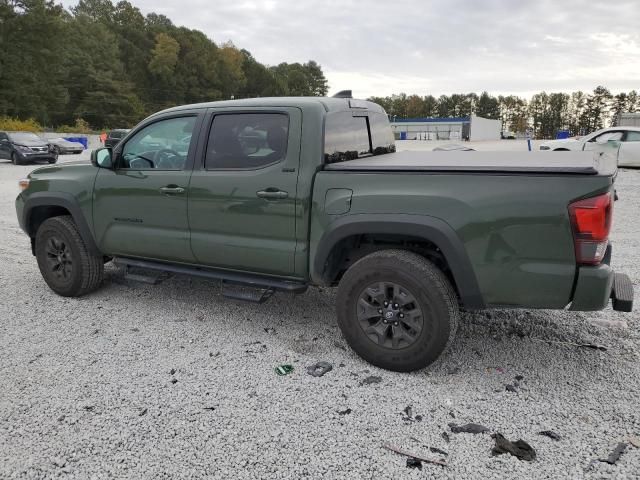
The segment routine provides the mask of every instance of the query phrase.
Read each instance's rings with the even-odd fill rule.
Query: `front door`
[[[10,159],[11,157],[10,152],[11,154],[11,148],[8,135],[4,132],[0,132],[0,159]]]
[[[115,150],[114,155],[116,164],[114,170],[100,169],[97,176],[94,191],[94,227],[99,247],[105,254],[164,260],[188,263],[195,261],[189,245],[189,229],[187,213],[188,190],[196,142],[192,140],[199,128],[198,113],[184,113],[180,116],[161,118],[143,126]]]
[[[618,166],[629,166],[640,167],[640,131],[627,130],[620,146],[618,161]]]
[[[246,111],[220,110],[212,112],[209,127],[202,132],[208,135],[202,142],[200,165],[197,161],[191,180],[189,195],[189,215],[191,230],[191,246],[198,263],[237,270],[286,276],[293,276],[294,268],[297,183],[299,164],[301,127],[301,111],[295,108],[281,108]]]

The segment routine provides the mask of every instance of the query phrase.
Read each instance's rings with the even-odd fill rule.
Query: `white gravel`
[[[79,300],[55,296],[43,283],[26,237],[18,228],[13,202],[17,191],[16,181],[35,167],[0,164],[0,427],[0,478],[320,478],[640,478],[640,449],[629,446],[615,465],[592,461],[605,457],[620,442],[640,435],[640,315],[612,312],[584,313],[540,311],[496,311],[464,315],[453,349],[435,366],[411,375],[378,370],[361,360],[347,348],[335,323],[332,290],[312,289],[298,298],[279,294],[262,306],[226,300],[213,282],[177,276],[157,286],[125,282],[117,270],[109,266],[104,288]],[[614,267],[629,274],[640,292],[640,171],[620,171],[614,230]],[[447,424],[480,423],[512,440],[523,439],[537,450],[537,461],[527,463],[509,455],[491,457],[492,439],[488,434],[452,434]],[[448,452],[447,467],[424,464],[422,471],[406,468],[406,459],[381,447],[383,441],[431,458],[441,458],[423,445],[438,447]],[[331,362],[335,368],[320,379],[309,376],[304,368],[322,359]],[[606,352],[541,341],[599,344],[608,348]],[[291,362],[296,370],[288,376],[276,376],[274,366]],[[525,377],[516,393],[504,391],[517,374]],[[563,437],[558,442],[537,433],[551,429]],[[360,385],[370,374],[382,377],[380,384]],[[415,421],[407,420],[402,410],[411,405]],[[440,435],[449,430],[450,444]],[[78,161],[76,155],[61,161]]]

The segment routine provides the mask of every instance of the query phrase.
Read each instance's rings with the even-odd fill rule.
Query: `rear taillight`
[[[606,252],[612,219],[613,207],[612,194],[610,192],[598,196],[576,201],[568,206],[573,231],[576,259],[577,263],[583,265],[596,265],[600,264]]]

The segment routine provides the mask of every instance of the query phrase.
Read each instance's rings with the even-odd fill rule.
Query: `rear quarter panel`
[[[322,235],[336,219],[346,215],[371,214],[412,214],[436,217],[447,223],[461,239],[470,259],[485,305],[514,306],[536,308],[563,308],[570,302],[576,271],[573,241],[567,206],[573,200],[611,189],[612,177],[567,175],[533,175],[398,173],[368,173],[318,172],[315,181],[311,222],[310,248],[312,263]],[[340,215],[325,213],[325,194],[329,188],[347,188],[353,190],[350,212]]]

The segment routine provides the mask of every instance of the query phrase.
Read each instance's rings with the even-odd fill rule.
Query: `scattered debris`
[[[450,412],[448,413],[450,417],[455,418],[456,418],[455,415],[456,414],[452,411],[448,411]]]
[[[413,413],[412,408],[411,406],[406,406],[404,410],[405,415],[410,419],[411,419]]]
[[[175,378],[172,378],[171,381],[172,384],[175,384],[179,381]]]
[[[204,410],[213,411],[214,411],[216,407],[208,406],[210,407],[203,407]]]
[[[266,333],[271,334],[275,334],[275,328],[271,327],[265,327],[264,330]]]
[[[348,408],[346,409],[342,411],[340,411],[336,412],[340,415],[347,415],[351,413],[352,413],[352,409]]]
[[[321,377],[333,369],[332,365],[329,363],[324,361],[320,361],[313,365],[307,367],[307,373],[315,377]]]
[[[64,415],[59,416],[57,419],[58,422],[61,422],[65,420],[66,416],[67,415],[62,414]]]
[[[505,384],[505,390],[510,392],[517,393],[518,390],[517,390],[516,386],[515,386],[511,384],[507,384],[506,386]]]
[[[172,368],[169,373],[170,375],[174,375],[176,372],[177,371],[173,368]]]
[[[61,457],[51,457],[50,460],[52,464],[60,468],[64,467],[66,464],[66,460]]]
[[[487,427],[477,424],[471,423],[459,426],[454,423],[449,423],[448,425],[453,433],[467,433],[476,434],[485,433],[491,431]]]
[[[423,462],[434,464],[442,466],[447,466],[446,462],[442,460],[424,458],[407,451],[403,450],[388,443],[383,443],[382,447],[394,452],[408,457]]]
[[[508,453],[516,457],[521,460],[532,461],[536,459],[536,452],[528,443],[520,439],[514,442],[512,442],[507,439],[500,433],[496,433],[492,436],[495,441],[495,445],[492,450],[492,455],[500,455],[506,453]]]
[[[541,435],[546,436],[556,441],[557,441],[561,440],[561,436],[556,433],[550,430],[546,430],[548,431],[542,431],[537,434]]]
[[[632,436],[628,438],[629,443],[635,447],[638,448],[640,448],[640,437],[639,437]]]
[[[133,328],[131,328],[130,331],[136,333],[134,332],[138,332],[140,331],[139,328],[135,327]]]
[[[410,439],[423,446],[427,448],[433,453],[437,453],[445,456],[449,456],[447,452],[436,447],[432,447],[427,445],[415,437],[409,437]]]
[[[34,358],[28,361],[30,362],[27,363],[31,364],[33,363],[38,359],[40,358],[44,355],[41,353],[37,354],[36,354]]]
[[[276,367],[274,369],[277,374],[281,376],[287,375],[293,372],[294,368],[293,366],[288,364],[284,364]]]
[[[219,356],[221,352],[218,351],[216,354],[214,354],[211,352],[209,352],[209,357],[210,357],[214,358]]]
[[[615,464],[624,452],[628,444],[621,441],[615,448],[608,456],[606,459],[599,459],[600,462],[604,462],[612,465]]]
[[[450,442],[450,438],[449,434],[445,431],[444,433],[443,431],[441,435],[444,440],[448,443]]]
[[[583,344],[579,343],[560,341],[547,340],[535,338],[532,338],[532,340],[549,344],[556,344],[581,348],[585,348],[597,350],[602,351],[607,351],[607,348],[603,346],[594,344],[586,343]]]
[[[140,411],[139,416],[143,416],[147,414],[148,410],[147,408],[144,408]]]
[[[520,375],[516,375],[515,378],[516,382],[517,380],[518,382],[523,380],[524,378],[524,376]]]
[[[422,461],[416,458],[410,457],[408,457],[406,462],[406,466],[409,468],[417,468],[418,470],[422,470]]]
[[[413,418],[417,421],[420,422],[423,420],[423,416],[421,415],[417,415]]]
[[[460,373],[461,369],[459,366],[455,366],[457,367],[450,368],[447,372],[447,374],[451,375],[455,375],[459,373]]]
[[[339,366],[340,367],[345,367],[345,364],[344,363],[340,363]]]
[[[361,381],[361,385],[365,385],[374,384],[380,383],[382,380],[382,378],[378,376],[370,376]]]
[[[86,405],[82,408],[84,408],[84,410],[89,411],[93,411],[95,408],[95,406],[91,405]]]

